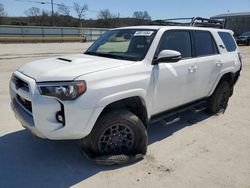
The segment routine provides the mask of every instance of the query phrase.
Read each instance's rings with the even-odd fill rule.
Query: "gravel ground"
[[[0,151],[0,188],[11,187],[86,187],[90,188],[103,187],[116,188],[141,187],[145,188],[152,187],[181,187],[204,188],[229,187],[250,188],[250,118],[249,114],[250,98],[250,47],[239,47],[244,57],[244,68],[239,81],[236,86],[234,94],[230,101],[228,109],[225,114],[218,116],[208,116],[202,113],[194,115],[187,113],[182,121],[168,126],[158,124],[150,126],[149,133],[149,144],[148,153],[144,160],[132,165],[106,167],[93,164],[82,155],[74,141],[52,141],[39,139],[24,130],[14,116],[9,105],[8,83],[12,72],[25,63],[50,56],[54,56],[73,53],[80,53],[90,45],[89,43],[53,43],[49,44],[0,44]]]

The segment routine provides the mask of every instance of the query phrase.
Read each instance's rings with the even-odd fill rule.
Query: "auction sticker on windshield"
[[[136,31],[134,35],[135,36],[150,36],[155,32],[153,31]]]

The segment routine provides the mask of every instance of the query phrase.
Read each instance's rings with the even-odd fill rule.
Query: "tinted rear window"
[[[195,57],[206,56],[211,55],[218,54],[218,50],[215,43],[213,38],[209,31],[194,31],[192,35],[193,42],[194,48],[194,55]]]
[[[228,52],[230,52],[235,51],[237,47],[232,35],[230,33],[224,32],[218,32],[218,33],[224,44]]]

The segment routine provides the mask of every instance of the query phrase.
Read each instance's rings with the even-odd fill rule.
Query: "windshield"
[[[241,35],[242,36],[250,36],[250,32],[246,32]]]
[[[85,54],[97,56],[107,57],[111,58],[128,60],[135,61],[140,61],[144,59],[155,36],[156,30],[129,29],[119,29],[117,30],[112,30],[108,31],[97,40],[85,53]]]

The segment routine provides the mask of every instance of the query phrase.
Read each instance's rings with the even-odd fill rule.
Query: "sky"
[[[54,3],[64,3],[65,5],[73,7],[73,2],[81,2],[87,3],[90,11],[87,12],[86,18],[90,18],[95,19],[97,16],[99,10],[104,9],[109,9],[112,13],[117,15],[120,14],[120,17],[131,17],[134,11],[148,11],[149,15],[154,19],[174,18],[179,17],[192,17],[196,16],[209,17],[219,14],[225,13],[244,12],[250,12],[250,0],[122,0],[58,0],[54,0]],[[50,0],[0,0],[9,16],[25,16],[24,11],[31,7],[38,7],[50,11],[52,7],[49,5],[44,5],[36,3],[28,2],[26,1],[39,1],[50,2]],[[71,15],[76,16],[73,9],[71,9]],[[57,9],[57,6],[54,7]]]

